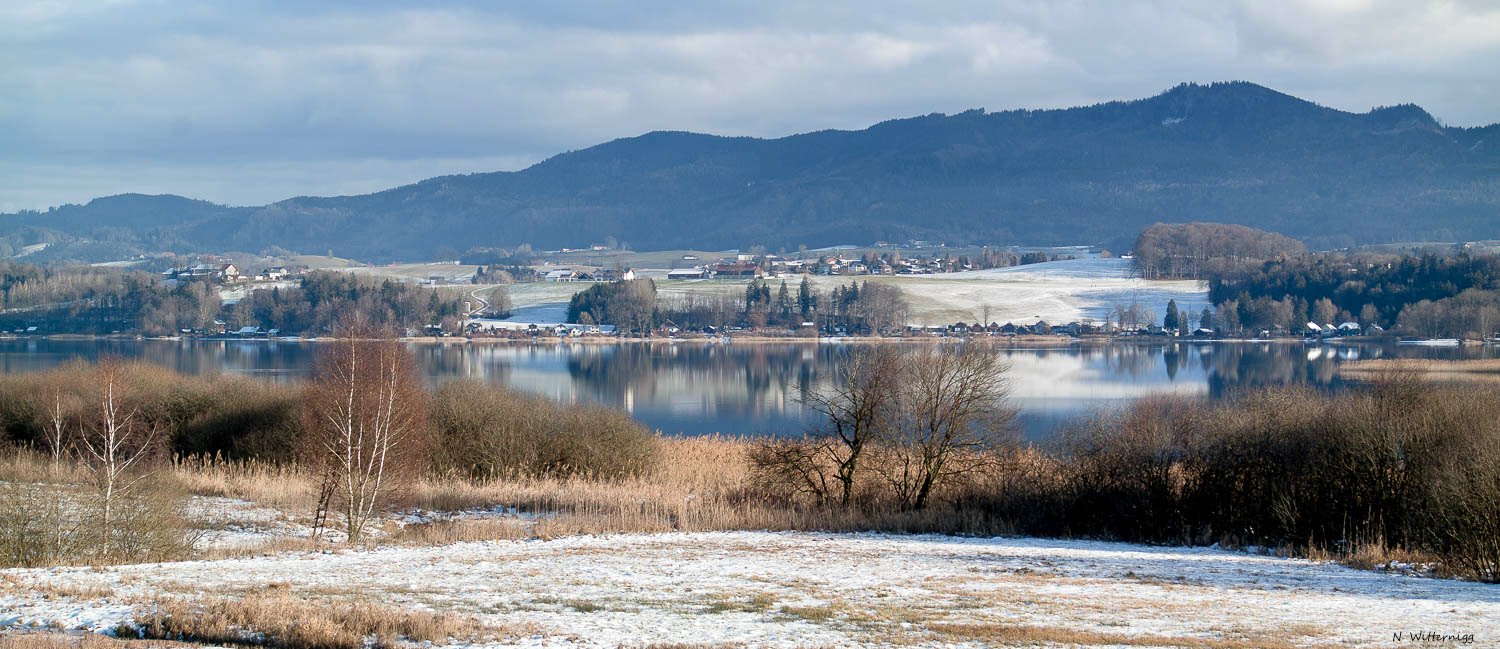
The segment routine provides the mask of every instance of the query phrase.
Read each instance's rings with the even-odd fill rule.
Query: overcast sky
[[[260,204],[294,196],[369,192],[441,174],[518,169],[557,153],[658,129],[770,137],[827,128],[856,129],[892,117],[961,110],[1059,107],[1150,96],[1183,81],[1248,80],[1343,110],[1364,111],[1375,105],[1416,102],[1450,125],[1471,126],[1500,122],[1500,2],[1399,0],[1065,1],[924,2],[760,0],[718,3],[711,10],[654,0],[449,3],[315,2],[0,1],[0,211],[43,207],[122,192],[175,193],[235,205]]]

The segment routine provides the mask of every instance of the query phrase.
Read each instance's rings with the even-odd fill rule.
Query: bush
[[[104,528],[98,513],[102,504],[99,497],[55,484],[28,484],[16,482],[0,482],[0,566],[21,567],[169,561],[185,559],[191,555],[196,538],[186,515],[187,494],[167,483],[148,479],[115,501],[116,515],[111,517],[108,529]]]
[[[1397,380],[1333,396],[1301,388],[1267,389],[1217,403],[1181,398],[1146,399],[1088,421],[1071,431],[1054,457],[1061,488],[1023,487],[1022,494],[988,494],[988,507],[1021,517],[1016,524],[1025,533],[1086,535],[1147,542],[1252,544],[1347,556],[1390,548],[1427,552],[1442,560],[1447,569],[1479,579],[1500,580],[1500,469],[1493,459],[1500,448],[1500,404],[1487,392]]]
[[[149,363],[133,362],[122,365],[123,381],[142,417],[164,428],[172,453],[190,455],[215,455],[235,459],[288,460],[299,429],[296,409],[303,396],[301,387],[226,376],[191,377]],[[0,377],[0,421],[9,440],[49,451],[48,433],[53,408],[60,405],[67,425],[75,430],[81,421],[99,407],[96,367],[85,363],[72,363],[46,372]]]
[[[654,468],[658,455],[656,439],[649,430],[623,413],[597,405],[560,405],[550,400],[475,381],[464,380],[447,383],[436,391],[431,404],[431,420],[436,441],[433,462],[437,473],[453,473],[481,479],[512,476],[585,477],[608,480],[645,474]]]

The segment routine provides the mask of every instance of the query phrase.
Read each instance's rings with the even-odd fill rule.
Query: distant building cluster
[[[278,266],[266,268],[255,274],[245,274],[239,267],[232,263],[198,263],[187,266],[170,268],[162,272],[163,278],[169,280],[206,280],[221,283],[233,283],[245,281],[279,281],[285,279],[289,274],[286,268]]]

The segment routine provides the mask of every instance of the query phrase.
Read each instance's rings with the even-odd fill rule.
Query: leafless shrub
[[[53,484],[0,483],[0,565],[30,567],[76,564],[146,562],[184,559],[191,556],[196,536],[185,514],[185,496],[170,484],[152,480],[126,492],[114,494],[114,511],[105,528],[100,494]]]
[[[432,401],[432,426],[435,437],[433,464],[438,475],[457,475],[475,479],[530,476],[587,477],[602,480],[615,480],[644,474],[654,469],[658,455],[658,441],[646,428],[622,413],[599,406],[585,405],[563,406],[549,400],[474,381],[464,380],[449,382],[438,389]]]
[[[56,565],[78,555],[82,540],[79,532],[80,522],[73,510],[73,501],[59,489],[48,489],[41,485],[12,482],[0,483],[0,566],[32,567]]]

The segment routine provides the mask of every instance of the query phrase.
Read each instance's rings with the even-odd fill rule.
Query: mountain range
[[[1204,221],[1235,223],[1285,233],[1318,248],[1402,241],[1445,241],[1500,238],[1500,124],[1476,128],[1448,127],[1410,103],[1355,113],[1335,110],[1248,82],[1183,84],[1150,98],[1066,109],[938,114],[886,121],[858,131],[822,131],[769,139],[656,131],[554,156],[521,171],[443,176],[367,195],[294,198],[259,207],[232,207],[176,196],[118,195],[51,209],[0,215],[0,254],[13,254],[32,244],[50,243],[46,257],[85,260],[117,259],[144,252],[262,251],[270,247],[378,261],[446,257],[476,247],[578,247],[613,238],[640,250],[684,248],[719,249],[762,245],[774,249],[917,239],[962,243],[1046,245],[1097,244],[1124,250],[1139,231],[1155,222]]]

